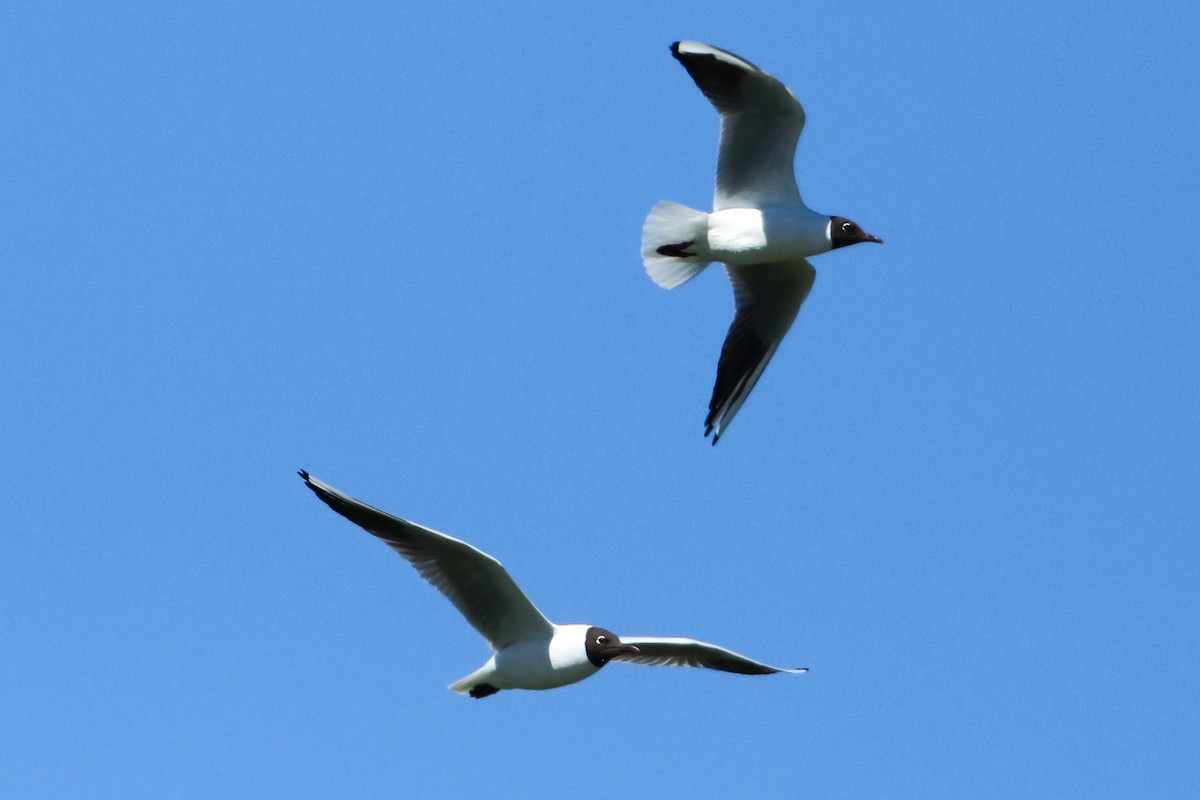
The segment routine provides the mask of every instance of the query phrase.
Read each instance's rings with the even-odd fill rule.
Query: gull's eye
[[[596,638],[596,643],[600,645],[606,645],[608,640],[606,636],[601,635]]]
[[[851,230],[852,226],[852,222],[844,222],[842,225],[842,230],[847,232]]]

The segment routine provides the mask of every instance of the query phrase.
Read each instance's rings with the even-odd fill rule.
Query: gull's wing
[[[495,650],[524,640],[548,638],[553,634],[553,626],[523,593],[496,559],[462,541],[389,514],[354,499],[301,471],[300,475],[315,494],[335,511],[382,540],[412,564],[419,574],[445,595]]]
[[[800,202],[794,171],[794,158],[797,143],[805,122],[805,114],[799,102],[781,82],[744,59],[720,49],[702,43],[685,41],[673,43],[670,50],[721,115],[721,129],[714,211],[737,207],[759,208],[767,205]]]
[[[736,313],[723,345],[717,368],[717,375],[705,423],[705,436],[712,432],[714,445],[736,414],[763,372],[794,320],[815,279],[816,272],[805,259],[726,268],[734,288]]]
[[[671,637],[629,637],[621,636],[621,643],[636,646],[640,652],[634,653],[620,653],[613,659],[648,665],[699,667],[741,674],[758,675],[784,672],[797,674],[807,672],[807,668],[778,668],[751,659],[716,645],[687,638]]]

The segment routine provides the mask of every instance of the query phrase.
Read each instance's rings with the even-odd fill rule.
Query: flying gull
[[[354,499],[302,471],[300,475],[315,494],[332,509],[385,542],[414,566],[418,573],[444,594],[489,644],[495,654],[477,670],[449,686],[452,691],[480,699],[504,689],[550,689],[574,683],[592,675],[612,659],[652,665],[692,666],[750,675],[770,674],[779,672],[802,673],[807,669],[781,669],[764,664],[715,645],[686,638],[666,637],[619,637],[606,629],[585,624],[558,625],[549,621],[528,599],[497,560],[465,542],[389,514]]]
[[[883,242],[847,218],[816,213],[804,204],[798,190],[793,165],[796,146],[805,122],[805,111],[790,91],[774,77],[732,53],[699,42],[675,42],[670,50],[721,115],[721,131],[713,212],[707,213],[665,200],[655,205],[643,223],[642,256],[647,272],[658,285],[670,289],[683,284],[715,261],[723,263],[733,285],[736,312],[719,356],[716,379],[705,423],[705,437],[711,433],[715,445],[746,399],[793,322],[814,281],[816,274],[807,257],[861,242]]]

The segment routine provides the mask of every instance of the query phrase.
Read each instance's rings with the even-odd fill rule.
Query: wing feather
[[[782,83],[750,62],[724,50],[696,42],[675,42],[670,50],[721,115],[721,131],[714,210],[800,202],[794,171],[795,150],[805,122],[805,113],[800,103]]]
[[[712,432],[714,445],[732,420],[759,379],[796,317],[815,280],[816,272],[805,259],[726,268],[734,289],[736,313],[728,332],[719,358],[716,379],[705,423],[705,436]]]
[[[389,514],[359,501],[301,471],[300,475],[315,494],[335,511],[383,541],[413,565],[417,572],[449,599],[475,629],[497,650],[517,642],[550,637],[554,627],[513,581],[499,561],[463,541]]]
[[[651,665],[697,667],[748,675],[760,675],[784,672],[797,674],[807,672],[807,668],[778,668],[754,660],[720,646],[688,638],[672,637],[631,637],[621,636],[621,642],[639,647],[640,653],[622,653],[616,656],[615,660]]]

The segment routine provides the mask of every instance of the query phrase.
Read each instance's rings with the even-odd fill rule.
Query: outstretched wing
[[[463,541],[386,513],[351,497],[301,471],[300,475],[315,494],[335,511],[382,540],[412,564],[419,574],[446,596],[495,650],[526,640],[548,638],[553,634],[553,626],[520,589],[497,560]]]
[[[731,53],[702,43],[685,41],[673,43],[670,50],[721,115],[721,133],[714,206],[714,210],[739,207],[760,208],[769,205],[799,202],[800,198],[794,172],[794,160],[797,143],[805,122],[805,114],[800,103],[781,82],[751,63]]]
[[[699,667],[747,675],[759,675],[783,672],[797,674],[807,672],[807,668],[778,668],[751,659],[716,645],[687,638],[671,637],[629,637],[621,636],[622,644],[635,645],[641,652],[633,653],[620,653],[613,659],[649,665]]]
[[[805,259],[726,268],[734,288],[736,313],[723,345],[718,364],[716,379],[705,423],[705,435],[712,433],[714,445],[728,426],[759,379],[797,315],[815,280],[816,272]]]

